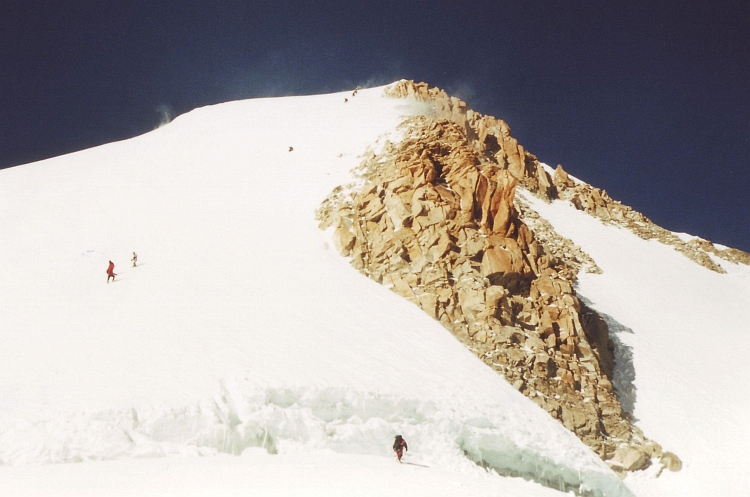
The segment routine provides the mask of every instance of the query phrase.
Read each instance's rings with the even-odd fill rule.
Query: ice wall
[[[467,472],[489,470],[508,476],[519,476],[553,488],[588,496],[626,496],[630,494],[614,475],[603,467],[593,467],[587,458],[569,459],[563,464],[545,447],[529,445],[526,433],[489,411],[461,405],[438,405],[430,400],[338,388],[292,387],[286,386],[264,387],[241,385],[233,378],[222,382],[221,393],[213,400],[182,408],[151,406],[129,409],[92,412],[49,413],[35,422],[0,422],[0,464],[63,463],[136,457],[159,457],[176,454],[198,456],[225,453],[240,455],[245,449],[261,447],[272,454],[324,450],[391,457],[391,444],[395,434],[402,434],[409,443],[407,458],[420,464]]]

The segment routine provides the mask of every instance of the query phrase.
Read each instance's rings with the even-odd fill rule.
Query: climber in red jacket
[[[108,276],[107,281],[108,284],[110,279],[111,278],[114,282],[116,275],[114,272],[114,263],[111,261],[109,261],[109,265],[107,271],[106,271]]]
[[[407,443],[402,437],[401,435],[397,435],[393,445],[393,449],[397,456],[399,462],[400,462],[404,451],[408,451]]]

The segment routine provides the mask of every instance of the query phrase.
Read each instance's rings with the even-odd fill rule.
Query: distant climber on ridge
[[[397,435],[394,442],[393,446],[393,450],[396,454],[399,462],[400,462],[404,451],[408,451],[407,443],[402,437],[401,435]]]
[[[293,151],[293,147],[291,146],[289,146],[289,150],[287,151],[291,152]]]
[[[132,267],[136,267],[137,263],[137,255],[134,251],[133,253],[133,257],[131,259],[132,263]]]
[[[109,261],[109,265],[107,271],[106,271],[108,276],[107,281],[108,284],[110,279],[111,278],[114,282],[116,275],[114,272],[114,263],[111,261]]]

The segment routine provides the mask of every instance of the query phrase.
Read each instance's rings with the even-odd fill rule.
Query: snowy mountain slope
[[[750,440],[746,414],[750,408],[747,351],[750,346],[750,328],[745,314],[750,306],[750,267],[732,264],[716,258],[728,274],[716,273],[694,263],[670,247],[655,241],[645,241],[627,230],[605,225],[598,220],[577,210],[568,202],[557,201],[547,204],[526,193],[526,198],[540,215],[549,221],[560,234],[570,239],[592,257],[602,270],[602,274],[581,273],[577,293],[606,318],[618,347],[618,365],[622,391],[627,392],[632,412],[644,432],[676,452],[684,463],[680,473],[666,473],[655,479],[634,473],[625,481],[640,495],[709,495],[734,496],[745,495],[750,485],[747,450]]]
[[[518,478],[500,478],[488,473],[462,473],[445,469],[436,470],[405,457],[406,463],[399,465],[389,458],[353,454],[307,453],[272,455],[250,450],[239,457],[220,454],[214,457],[190,458],[127,459],[74,465],[18,466],[3,469],[2,485],[5,495],[85,497],[116,496],[162,497],[225,496],[280,497],[300,495],[322,497],[374,497],[399,494],[440,497],[467,495],[474,497],[551,497],[567,495]]]
[[[581,486],[594,494],[629,495],[615,475],[572,435],[469,353],[443,328],[412,305],[355,272],[334,250],[313,219],[314,210],[333,187],[351,180],[349,172],[365,149],[387,132],[395,140],[402,116],[422,110],[415,104],[382,97],[382,88],[363,91],[344,104],[344,94],[233,102],[197,110],[148,135],[0,172],[0,340],[0,462],[5,465],[175,455],[238,454],[252,446],[283,455],[320,449],[387,457],[393,434],[402,432],[423,464],[471,476],[485,473],[476,463],[564,488]],[[108,259],[116,263],[117,281],[107,285],[105,271]],[[139,267],[129,268],[131,252],[138,252]],[[528,484],[528,495],[543,495],[537,485]],[[141,491],[125,484],[124,493]]]

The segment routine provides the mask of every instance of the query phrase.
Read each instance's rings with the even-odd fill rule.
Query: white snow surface
[[[147,135],[0,172],[0,496],[229,495],[374,496],[404,492],[413,496],[551,496],[578,487],[586,494],[614,496],[745,496],[748,482],[748,327],[743,315],[750,306],[750,269],[722,262],[728,274],[713,274],[666,246],[600,222],[563,202],[543,203],[519,190],[545,219],[594,258],[604,274],[581,274],[576,291],[608,320],[618,356],[615,382],[624,405],[647,435],[683,459],[683,470],[655,477],[656,466],[621,481],[575,437],[476,358],[424,312],[352,269],[317,226],[313,211],[335,186],[347,184],[366,150],[399,139],[398,123],[424,108],[407,100],[382,98],[382,87],[350,93],[230,102],[196,110]],[[389,448],[396,433],[404,434],[410,449],[399,466]],[[107,260],[115,262],[118,281],[106,284]],[[129,267],[132,251],[138,252],[138,267]]]
[[[333,187],[353,181],[351,170],[378,140],[399,138],[398,123],[422,107],[408,101],[382,97],[383,87],[357,93],[238,101],[194,110],[150,134],[0,172],[0,495],[386,495],[405,488],[411,496],[484,495],[549,496],[561,493],[541,485],[580,490],[591,495],[626,496],[630,491],[587,447],[470,353],[443,328],[415,306],[356,272],[335,250],[314,219],[314,211]],[[408,464],[398,465],[389,447],[398,432],[409,442]],[[106,283],[107,260],[115,262],[116,282]],[[131,252],[138,253],[138,267],[130,267]]]
[[[671,247],[654,240],[645,241],[626,229],[604,224],[595,218],[575,209],[569,202],[555,201],[549,204],[519,190],[537,212],[551,223],[558,233],[570,239],[593,257],[603,274],[580,274],[576,289],[579,295],[607,320],[616,349],[617,359],[615,381],[625,408],[634,415],[646,435],[680,457],[683,463],[682,471],[675,473],[665,472],[658,478],[652,478],[656,467],[629,475],[625,482],[638,496],[746,496],[750,490],[750,427],[748,423],[750,410],[750,369],[748,362],[750,335],[747,313],[750,308],[750,267],[714,258],[728,273],[719,274],[696,264]],[[683,240],[693,239],[690,235],[680,234]]]
[[[439,471],[418,462],[413,462],[408,454],[404,456],[404,463],[400,465],[391,459],[377,456],[323,452],[269,455],[260,449],[249,449],[238,457],[223,454],[203,458],[169,457],[157,459],[130,459],[70,465],[49,465],[44,467],[20,466],[3,469],[2,485],[5,495],[33,495],[39,497],[117,497],[128,496],[151,497],[234,496],[266,497],[305,496],[328,497],[376,497],[392,495],[497,497],[556,497],[567,495],[518,478],[500,478],[489,473],[466,473],[443,468]],[[44,469],[44,477],[40,478],[40,469]]]

